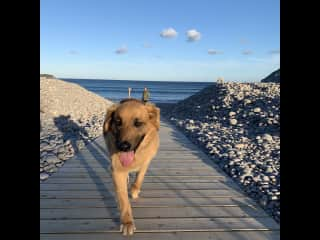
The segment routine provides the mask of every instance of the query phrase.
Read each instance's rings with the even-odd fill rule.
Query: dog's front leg
[[[139,172],[138,172],[134,183],[132,184],[131,189],[131,195],[133,199],[137,199],[139,196],[140,191],[144,178],[145,175],[148,168],[148,165],[142,167]]]
[[[133,220],[132,211],[128,196],[127,183],[128,173],[124,172],[117,172],[113,171],[112,175],[115,189],[117,197],[118,204],[120,212],[120,217],[121,223],[120,230],[123,234],[124,235],[131,235],[134,233],[135,229],[134,221]]]

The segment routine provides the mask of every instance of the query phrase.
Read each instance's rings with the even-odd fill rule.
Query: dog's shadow
[[[72,163],[78,161],[79,165],[85,169],[87,174],[95,185],[97,190],[100,194],[105,206],[105,208],[109,213],[112,218],[112,221],[119,224],[119,212],[113,209],[117,208],[117,204],[116,197],[114,193],[113,189],[111,189],[112,184],[110,168],[110,162],[107,155],[106,149],[99,145],[95,140],[90,142],[82,138],[82,136],[89,136],[89,135],[85,128],[81,126],[72,120],[69,115],[67,116],[62,115],[53,119],[57,128],[62,132],[64,141],[70,140],[72,146],[75,152],[75,157],[74,155]],[[81,140],[85,143],[85,147],[81,150],[77,144],[77,140]],[[102,169],[106,170],[102,173],[95,170],[97,169]]]

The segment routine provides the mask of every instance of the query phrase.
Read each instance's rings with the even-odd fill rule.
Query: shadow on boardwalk
[[[81,136],[88,136],[88,132],[84,128],[80,126],[69,117],[71,116],[62,116],[56,117],[54,120],[56,127],[64,134],[63,139],[65,140],[70,139],[72,146],[75,151],[76,157],[87,171],[87,172],[92,180],[96,185],[99,192],[104,202],[106,209],[110,209],[110,203],[109,199],[115,200],[111,204],[113,205],[117,205],[114,195],[113,190],[107,188],[103,180],[99,174],[92,168],[88,162],[88,157],[83,155],[82,151],[78,148],[77,143],[77,139],[80,139]],[[93,158],[97,161],[106,172],[106,176],[110,175],[109,169],[110,163],[107,158],[106,154],[102,154],[93,146],[98,146],[94,141],[90,142],[86,140],[84,140],[87,149],[91,154]],[[119,219],[115,216],[116,217],[111,219],[116,223],[119,223]],[[99,146],[100,150],[101,150],[105,153],[105,149],[103,149]],[[112,214],[112,211],[109,211],[110,215]],[[105,186],[102,189],[101,186]]]

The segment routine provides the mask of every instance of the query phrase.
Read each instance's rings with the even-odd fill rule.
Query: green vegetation
[[[50,74],[40,74],[40,77],[51,78],[55,78],[55,76]]]

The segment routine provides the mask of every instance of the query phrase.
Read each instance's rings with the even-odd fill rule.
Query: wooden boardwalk
[[[80,240],[133,239],[152,240],[163,239],[167,240],[180,239],[186,240],[225,239],[229,240],[242,239],[280,239],[280,226],[239,189],[237,185],[227,176],[202,152],[183,135],[167,122],[162,121],[160,133],[160,149],[155,159],[153,159],[144,181],[139,199],[131,201],[137,232],[131,237],[123,237],[119,231],[119,215],[114,196],[113,187],[105,152],[105,147],[102,137],[87,146],[72,159],[68,160],[62,168],[45,182],[40,184],[40,217],[41,239],[60,240]]]

